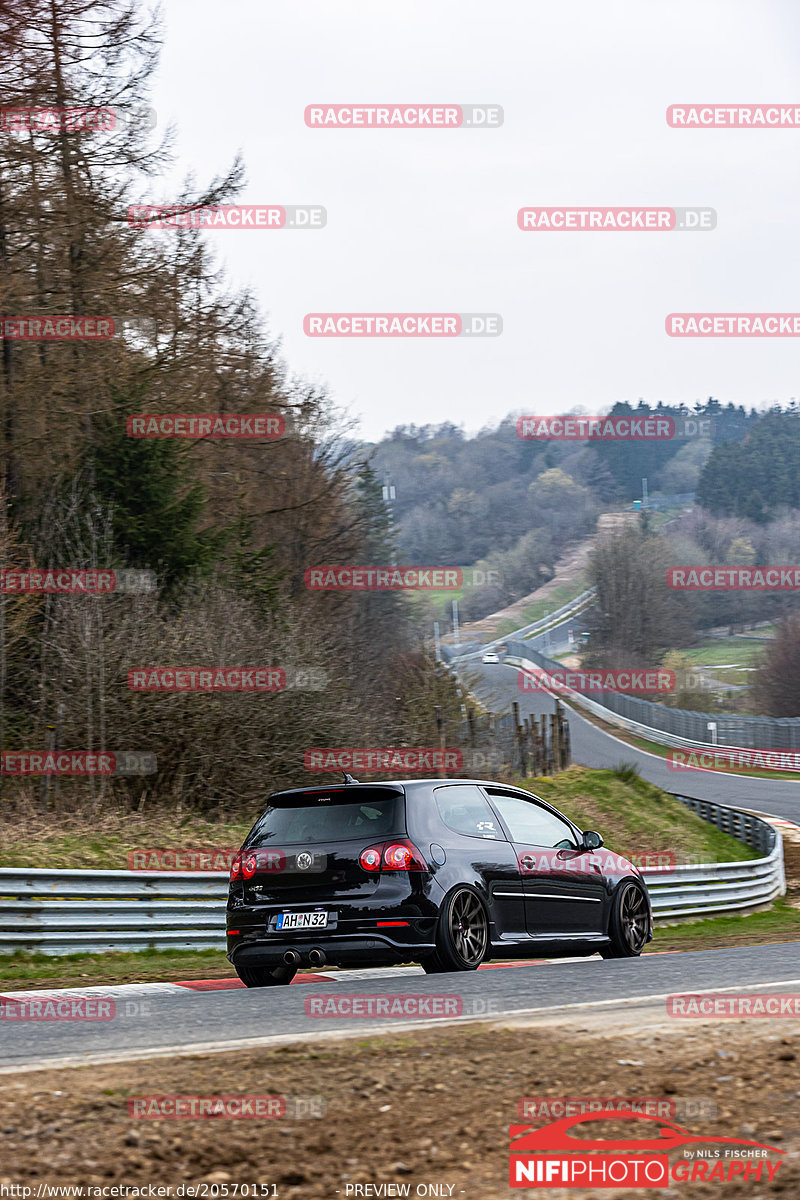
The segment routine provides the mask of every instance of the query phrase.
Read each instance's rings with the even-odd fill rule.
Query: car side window
[[[505,836],[495,816],[485,798],[475,785],[449,785],[434,789],[435,802],[440,816],[445,825],[453,831],[467,836],[506,841]]]
[[[511,834],[513,841],[540,846],[567,849],[576,849],[576,841],[574,832],[566,822],[538,804],[533,799],[529,801],[519,797],[489,790],[488,793],[503,819]]]

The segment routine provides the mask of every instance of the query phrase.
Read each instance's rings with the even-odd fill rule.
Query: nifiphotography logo
[[[752,1183],[773,1181],[783,1160],[772,1161],[768,1155],[783,1155],[785,1151],[759,1142],[694,1134],[669,1120],[633,1112],[604,1111],[564,1117],[546,1126],[510,1125],[510,1186],[546,1188],[667,1188],[671,1183],[702,1182],[728,1182],[738,1179]],[[602,1138],[602,1122],[631,1122],[631,1138]]]

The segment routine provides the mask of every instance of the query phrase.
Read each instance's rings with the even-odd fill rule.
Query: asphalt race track
[[[666,997],[680,993],[800,990],[800,942],[652,955],[633,960],[571,959],[487,964],[477,972],[426,976],[419,967],[299,974],[291,987],[246,990],[237,980],[93,987],[46,993],[47,997],[106,999],[107,1020],[0,1019],[0,1072],[186,1054],[207,1054],[256,1046],[408,1030],[467,1021],[542,1019],[605,1013],[610,1021],[636,1021],[636,1011],[660,1009],[666,1019]],[[667,790],[767,812],[800,823],[800,783],[745,778],[701,771],[676,774],[661,759],[613,738],[571,709],[569,716],[574,760],[590,767],[612,767],[623,761],[637,761],[644,777]],[[462,665],[479,697],[497,712],[508,708],[515,699],[524,715],[553,712],[554,700],[546,694],[521,693],[517,686],[517,669],[473,661]],[[347,1008],[355,996],[373,1012],[381,999],[383,1010],[373,1016],[311,1015],[312,999],[319,1010],[334,996]],[[0,999],[41,1000],[45,993],[9,990]],[[407,1004],[418,1005],[420,1017],[408,1016]],[[551,634],[554,647],[561,639]]]
[[[667,791],[769,813],[800,823],[800,781],[763,779],[701,770],[674,771],[660,758],[613,737],[593,724],[574,709],[569,708],[569,718],[573,761],[586,766],[611,769],[623,761],[638,763],[643,777]],[[471,680],[477,677],[476,696],[496,712],[508,709],[513,701],[518,701],[521,715],[552,713],[555,701],[547,693],[521,692],[517,686],[518,668],[501,664],[483,666],[479,660],[469,662],[467,669]],[[558,641],[557,634],[553,634],[553,645]],[[570,627],[577,627],[576,622],[569,622]]]
[[[661,1006],[666,1018],[666,996],[707,991],[782,991],[800,988],[800,943],[792,943],[647,956],[635,960],[605,961],[599,958],[488,966],[478,972],[426,977],[419,968],[342,972],[323,980],[318,974],[296,986],[248,990],[235,985],[224,990],[194,990],[198,985],[147,984],[108,988],[74,989],[58,993],[59,997],[113,996],[117,1012],[111,1020],[0,1020],[0,1071],[10,1071],[35,1064],[56,1066],[149,1057],[179,1052],[209,1053],[285,1041],[312,1041],[354,1033],[395,1032],[431,1024],[519,1017],[528,1014],[541,1017],[604,1011],[630,1023],[636,1005]],[[449,1015],[434,1021],[404,1017],[306,1016],[306,999],[335,997],[346,1000],[352,995],[374,998],[410,997],[448,998],[451,1007],[461,1001],[464,1015]]]

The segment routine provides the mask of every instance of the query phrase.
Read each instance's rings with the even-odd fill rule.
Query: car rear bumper
[[[435,933],[439,912],[437,903],[421,892],[412,896],[392,897],[394,904],[334,901],[323,906],[328,916],[328,924],[323,928],[277,929],[275,923],[279,913],[287,911],[314,911],[311,905],[281,907],[274,904],[252,907],[229,908],[227,915],[227,958],[234,964],[245,959],[267,963],[280,963],[289,949],[298,954],[303,965],[321,965],[309,960],[309,951],[321,949],[328,963],[406,962],[418,961],[435,950]]]
[[[321,931],[315,936],[298,936],[293,939],[241,938],[228,937],[229,946],[226,957],[235,965],[251,964],[278,965],[287,961],[287,955],[296,966],[309,967],[327,965],[351,965],[359,963],[373,965],[419,961],[435,949],[433,938],[401,942],[388,936],[376,934],[366,934],[358,936],[331,935]],[[323,960],[311,956],[311,951],[322,952]],[[292,958],[293,953],[298,956],[298,961]]]

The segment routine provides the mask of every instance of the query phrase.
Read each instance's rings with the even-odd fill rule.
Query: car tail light
[[[373,846],[362,850],[359,860],[363,869],[369,872],[379,872],[381,863],[381,852],[382,848],[379,846]]]
[[[374,873],[381,871],[426,871],[428,868],[421,855],[412,842],[405,839],[376,844],[365,849],[360,856],[360,864],[367,872]]]
[[[258,858],[256,852],[252,851],[243,855],[241,862],[241,871],[244,879],[250,879],[255,875],[258,868]]]
[[[231,863],[230,870],[230,882],[236,882],[242,879],[242,857],[241,852],[237,852]]]
[[[414,854],[411,848],[407,845],[403,843],[394,843],[384,847],[383,858],[383,862],[385,867],[390,870],[408,870],[412,869]]]

